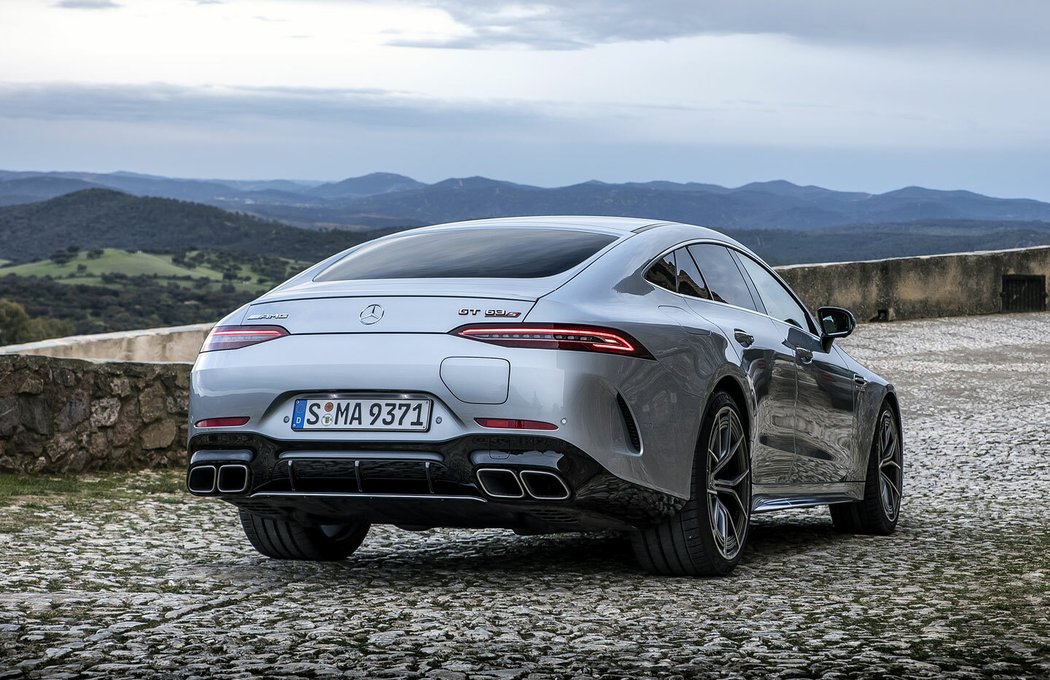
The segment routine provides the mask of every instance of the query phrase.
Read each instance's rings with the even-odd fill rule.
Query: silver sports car
[[[825,306],[812,315],[782,279],[748,249],[714,230],[677,223],[602,217],[530,217],[445,224],[402,232],[353,247],[316,265],[223,319],[208,337],[192,371],[188,487],[193,494],[218,497],[237,506],[247,539],[262,554],[279,559],[343,560],[361,544],[371,523],[388,523],[410,531],[441,527],[505,527],[524,534],[603,529],[629,532],[643,568],[661,574],[714,575],[728,573],[741,558],[753,513],[828,504],[834,524],[841,531],[888,534],[897,523],[902,487],[901,415],[893,388],[833,343],[852,332],[856,321],[847,310]]]

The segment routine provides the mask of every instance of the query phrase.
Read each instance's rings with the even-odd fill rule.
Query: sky
[[[402,173],[423,181],[478,175],[543,186],[557,186],[586,181],[696,181],[729,185],[775,179],[845,190],[881,192],[912,185],[1050,200],[1050,3],[1043,0],[646,0],[24,0],[0,0],[0,170],[130,171],[183,177],[334,180],[379,171]]]

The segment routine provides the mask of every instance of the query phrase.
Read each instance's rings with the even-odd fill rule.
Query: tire
[[[830,505],[829,509],[835,529],[841,532],[877,535],[889,535],[895,530],[899,517],[903,486],[903,446],[895,412],[888,403],[884,403],[879,412],[868,460],[864,496],[861,501]]]
[[[371,525],[364,523],[352,523],[341,526],[308,526],[257,515],[241,509],[240,520],[247,539],[258,552],[268,557],[285,560],[333,561],[345,559],[361,545]]]
[[[681,576],[719,576],[728,574],[740,560],[747,539],[751,510],[750,452],[747,432],[743,427],[739,406],[726,392],[718,391],[713,395],[705,414],[694,457],[691,498],[677,514],[656,525],[642,529],[634,534],[632,543],[636,557],[645,570],[657,574]]]

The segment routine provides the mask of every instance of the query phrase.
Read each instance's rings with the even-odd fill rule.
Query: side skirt
[[[754,486],[752,498],[752,513],[758,513],[786,509],[809,507],[857,501],[864,498],[864,482],[840,482],[831,484],[815,485],[782,485]]]

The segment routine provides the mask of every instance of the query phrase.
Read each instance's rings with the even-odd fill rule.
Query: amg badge
[[[500,318],[516,318],[521,316],[521,312],[515,311],[492,309],[488,310],[484,310],[484,317],[489,318],[497,317]],[[479,316],[483,310],[477,309],[464,308],[459,310],[458,314],[461,316]]]

